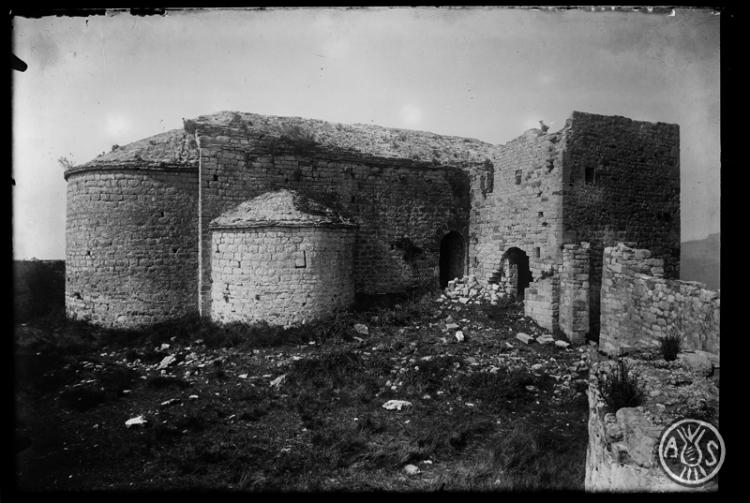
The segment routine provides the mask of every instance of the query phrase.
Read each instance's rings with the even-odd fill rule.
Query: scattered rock
[[[384,403],[382,407],[388,410],[396,410],[400,411],[405,407],[411,407],[412,403],[408,401],[402,400],[390,400]]]
[[[354,330],[358,333],[362,335],[369,335],[369,329],[366,325],[359,323],[358,323],[354,325]]]
[[[404,471],[409,475],[415,475],[421,473],[421,471],[417,466],[412,464],[409,464],[404,467]]]
[[[180,399],[178,398],[173,398],[160,403],[161,408],[162,407],[166,407],[180,402]]]
[[[189,395],[189,400],[196,400],[200,397],[198,395],[192,394],[194,395]]]
[[[554,343],[555,341],[553,337],[549,335],[542,335],[538,337],[537,336],[536,340],[538,343],[543,345],[550,344]]]
[[[464,333],[460,330],[455,333],[455,337],[458,342],[463,342],[465,339]]]
[[[542,369],[543,368],[543,364],[539,363],[537,363],[533,365],[532,364],[531,368],[533,371],[537,371]]]
[[[567,342],[562,340],[556,340],[555,342],[555,346],[564,349],[569,347],[571,345]]]
[[[170,348],[170,344],[166,343],[162,343],[160,347],[160,350],[166,350]]]
[[[529,344],[531,340],[534,340],[534,338],[526,333],[520,332],[516,335],[516,339],[517,339],[526,344]]]
[[[248,375],[249,374],[241,374],[237,376],[241,379],[247,379]]]
[[[136,417],[128,419],[125,423],[125,427],[129,428],[133,426],[144,426],[149,422],[143,417],[145,416],[141,415]]]
[[[170,355],[163,358],[157,368],[157,370],[163,370],[174,363],[175,363],[176,359],[176,355]]]
[[[684,367],[697,372],[705,376],[710,376],[713,372],[713,364],[708,354],[702,351],[697,351],[693,352],[682,352],[678,354],[678,360]]]
[[[448,323],[446,326],[446,330],[450,331],[459,329],[460,327],[458,324],[454,323]]]
[[[276,387],[281,385],[285,380],[286,376],[287,375],[283,374],[278,377],[274,379],[270,382],[270,386]]]

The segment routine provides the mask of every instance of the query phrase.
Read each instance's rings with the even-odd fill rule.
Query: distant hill
[[[698,281],[706,284],[709,289],[720,289],[720,233],[714,233],[701,240],[688,241],[681,243],[681,255],[680,278],[689,281]]]

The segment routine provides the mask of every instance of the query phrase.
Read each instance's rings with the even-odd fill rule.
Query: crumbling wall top
[[[278,191],[264,193],[233,208],[211,221],[210,228],[246,228],[274,226],[352,227],[356,225],[353,220],[342,212],[297,191],[284,189]]]
[[[194,135],[188,133],[183,129],[174,129],[121,146],[115,144],[111,151],[100,155],[88,162],[68,168],[65,172],[66,179],[72,173],[100,168],[113,167],[126,167],[135,166],[143,168],[153,167],[170,168],[197,168],[199,157],[199,149]]]
[[[418,160],[438,165],[462,165],[483,163],[492,157],[495,145],[475,139],[440,135],[430,132],[391,128],[367,124],[343,124],[296,117],[284,117],[226,111],[214,114],[201,116],[193,120],[186,121],[186,130],[212,136],[225,136],[229,133],[237,133],[260,140],[293,139],[304,141],[321,149],[349,152],[373,157]]]

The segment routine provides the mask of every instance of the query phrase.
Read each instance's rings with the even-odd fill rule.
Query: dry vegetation
[[[58,310],[16,328],[17,483],[21,489],[177,489],[200,488],[269,491],[361,490],[452,490],[583,489],[587,408],[584,392],[586,373],[578,350],[522,343],[514,338],[518,330],[533,334],[543,332],[522,315],[520,303],[503,307],[439,304],[429,295],[393,306],[363,307],[308,327],[285,330],[270,327],[216,326],[193,317],[138,331],[103,330],[78,322],[65,321]],[[459,343],[445,326],[448,321],[459,324],[467,339]],[[413,403],[401,410],[386,410],[382,405],[393,398]],[[147,425],[126,428],[125,420],[142,414]],[[357,322],[370,327],[366,336],[353,328]],[[163,370],[157,368],[168,355],[175,360]],[[411,463],[420,473],[408,474],[403,468]]]

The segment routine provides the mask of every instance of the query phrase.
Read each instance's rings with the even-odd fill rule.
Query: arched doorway
[[[450,280],[463,277],[464,269],[464,241],[462,236],[457,232],[451,231],[442,238],[440,245],[440,256],[439,260],[440,272],[440,287],[445,288]]]
[[[503,255],[501,262],[500,268],[489,281],[501,284],[506,292],[511,295],[523,298],[525,290],[533,280],[529,267],[529,258],[524,251],[515,247],[511,247]]]

